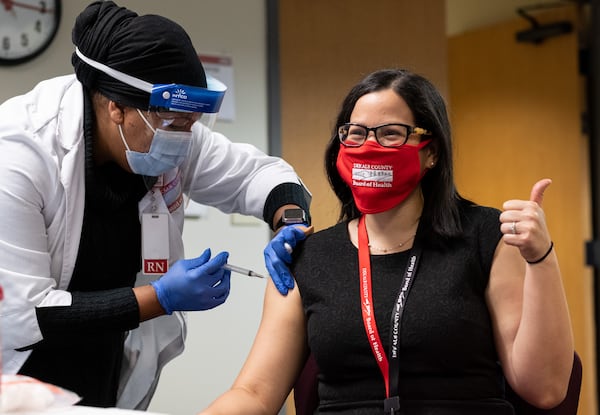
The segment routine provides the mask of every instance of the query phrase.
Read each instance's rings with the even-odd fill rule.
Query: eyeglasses
[[[181,128],[185,128],[190,125],[199,120],[202,114],[197,112],[187,112],[167,111],[163,111],[158,110],[154,111],[148,111],[148,114],[153,114],[159,119],[161,123],[161,127],[171,127],[176,129]]]
[[[373,131],[377,142],[384,147],[398,147],[404,145],[407,141],[410,135],[414,134],[421,135],[432,135],[429,131],[419,127],[413,127],[405,124],[397,123],[386,124],[371,128],[355,123],[347,123],[338,127],[338,138],[343,145],[349,147],[359,147],[363,145],[367,139],[370,131]]]

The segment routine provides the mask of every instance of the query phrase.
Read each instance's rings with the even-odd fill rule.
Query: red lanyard
[[[393,414],[400,409],[399,396],[399,338],[402,315],[408,294],[414,280],[420,254],[420,248],[419,239],[415,239],[408,261],[402,285],[391,317],[390,340],[390,348],[391,356],[389,362],[379,335],[376,323],[372,295],[370,254],[368,244],[368,236],[364,216],[360,216],[358,230],[359,260],[359,272],[361,288],[361,307],[364,326],[373,354],[378,364],[384,380],[386,391],[386,399],[384,403],[384,411]],[[392,397],[389,396],[392,391]]]
[[[359,253],[359,265],[361,288],[361,305],[363,321],[366,333],[374,356],[378,364],[384,379],[386,391],[386,397],[389,397],[389,363],[380,339],[376,323],[372,299],[371,276],[370,254],[368,244],[368,237],[364,217],[363,215],[359,219],[358,233]]]

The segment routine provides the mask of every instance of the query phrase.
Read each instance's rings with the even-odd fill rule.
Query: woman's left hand
[[[542,206],[544,192],[552,182],[551,179],[542,179],[533,185],[530,196],[530,200],[509,200],[503,203],[504,212],[500,215],[501,229],[503,234],[503,239],[506,244],[518,247],[523,258],[529,262],[535,262],[544,256],[548,250],[551,244],[551,239],[546,225],[544,212]]]

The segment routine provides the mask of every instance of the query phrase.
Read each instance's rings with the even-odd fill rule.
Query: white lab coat
[[[38,343],[43,338],[36,318],[35,307],[71,305],[71,294],[66,291],[75,265],[82,227],[85,194],[82,86],[72,74],[43,81],[27,94],[10,99],[0,106],[0,271],[0,284],[4,290],[5,300],[1,311],[2,355],[2,373],[15,374],[31,353],[14,350]],[[286,182],[300,183],[295,171],[281,159],[267,156],[251,145],[231,142],[221,134],[213,133],[197,122],[193,129],[194,138],[190,156],[181,167],[180,193],[184,193],[197,202],[215,207],[227,213],[236,212],[261,218],[266,197],[276,185]],[[124,369],[120,386],[118,407],[145,410],[154,391],[163,364],[182,352],[185,335],[185,316],[181,313],[172,313],[143,323],[127,336]],[[168,203],[169,209],[170,262],[182,258],[184,254],[182,236],[185,206]],[[137,285],[149,283],[148,277],[138,273]],[[148,203],[148,195],[140,203],[141,212]]]

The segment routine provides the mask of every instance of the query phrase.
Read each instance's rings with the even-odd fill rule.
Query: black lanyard
[[[361,306],[364,326],[374,356],[378,364],[384,380],[386,389],[386,398],[384,402],[384,412],[392,415],[400,410],[399,385],[400,366],[399,357],[399,339],[401,328],[402,317],[407,298],[415,278],[422,249],[418,236],[414,241],[413,246],[409,253],[409,257],[400,289],[391,317],[389,361],[384,351],[378,332],[376,324],[372,296],[370,254],[368,244],[368,238],[364,216],[360,216],[358,230],[359,252],[359,274],[361,286]]]

